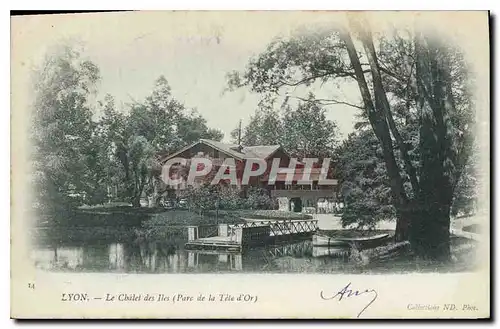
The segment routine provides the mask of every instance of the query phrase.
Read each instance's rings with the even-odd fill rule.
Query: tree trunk
[[[446,261],[450,259],[450,239],[449,235],[450,217],[450,206],[452,201],[454,168],[456,157],[451,130],[450,114],[455,110],[451,89],[451,81],[448,62],[443,48],[420,35],[416,39],[416,68],[417,102],[420,114],[420,180],[417,179],[415,170],[407,154],[406,147],[392,119],[389,103],[385,92],[371,35],[361,22],[351,20],[353,27],[360,35],[370,67],[374,91],[370,91],[355,47],[348,31],[341,31],[341,37],[345,42],[348,55],[352,65],[367,115],[374,132],[381,144],[392,193],[394,205],[397,211],[398,219],[395,239],[399,241],[409,238],[413,250],[417,255],[427,259]],[[413,189],[413,199],[409,200],[404,187],[400,169],[395,159],[391,131],[399,145]]]
[[[357,52],[351,37],[348,31],[343,31],[342,38],[344,40],[351,64],[353,68],[367,115],[373,130],[382,147],[384,161],[389,178],[393,203],[398,213],[396,241],[404,241],[408,236],[409,223],[405,212],[400,209],[408,209],[408,198],[405,191],[399,167],[395,158],[394,150],[389,128],[384,110],[381,105],[381,99],[386,98],[385,93],[381,85],[381,81],[377,84],[379,88],[374,91],[376,100],[379,101],[374,104],[367,82],[365,78]],[[369,58],[370,63],[373,68],[377,67],[375,54]],[[363,40],[366,44],[368,40]],[[375,76],[380,79],[379,75]]]
[[[445,51],[434,41],[421,33],[417,33],[416,40],[416,81],[418,93],[418,100],[420,127],[420,155],[421,171],[420,184],[421,190],[418,196],[419,214],[411,224],[411,237],[412,247],[417,254],[424,258],[442,261],[448,261],[450,257],[450,210],[453,197],[453,175],[456,162],[456,154],[452,134],[450,116],[455,110],[451,94],[451,81]]]
[[[441,205],[436,203],[423,205],[416,211],[415,216],[411,222],[410,239],[412,248],[415,254],[421,258],[446,262],[450,260],[450,237],[449,233],[450,225],[449,206],[445,205]]]
[[[449,236],[450,222],[450,211],[453,198],[453,193],[452,186],[449,175],[446,170],[446,166],[447,156],[442,154],[444,144],[442,140],[445,139],[444,134],[441,127],[433,125],[434,122],[429,114],[424,113],[421,122],[420,138],[421,162],[420,192],[416,201],[417,205],[414,209],[415,214],[412,218],[410,228],[410,242],[415,253],[419,256],[423,258],[442,261],[446,261],[450,259],[450,240]]]
[[[140,200],[140,196],[134,196],[131,201],[133,207],[141,207]]]
[[[409,233],[411,219],[411,215],[412,214],[407,211],[399,210],[397,212],[397,218],[395,234],[394,238],[395,242],[400,242],[404,241],[409,240],[410,232]]]

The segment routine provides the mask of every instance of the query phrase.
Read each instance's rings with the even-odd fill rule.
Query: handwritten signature
[[[373,289],[357,290],[350,288],[352,282],[350,282],[334,295],[329,297],[325,295],[323,291],[320,292],[320,297],[324,300],[333,300],[337,298],[339,302],[345,299],[353,297],[358,297],[366,294],[366,295],[370,294],[374,297],[364,307],[358,314],[357,317],[359,318],[364,311],[376,300],[378,296],[377,292]]]

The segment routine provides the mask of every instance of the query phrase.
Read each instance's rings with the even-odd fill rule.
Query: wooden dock
[[[249,247],[270,244],[285,240],[290,241],[299,240],[305,237],[309,237],[318,230],[317,220],[257,220],[240,224],[222,224],[216,225],[194,226],[188,227],[188,241],[185,245],[186,249],[202,249],[217,250],[240,251],[245,247]]]
[[[212,250],[241,251],[241,244],[234,240],[229,236],[216,236],[212,237],[199,238],[194,240],[188,241],[185,245],[186,249],[207,249]]]

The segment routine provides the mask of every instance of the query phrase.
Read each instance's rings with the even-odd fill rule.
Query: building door
[[[290,210],[294,212],[302,212],[302,209],[303,207],[301,198],[297,197],[290,199]]]

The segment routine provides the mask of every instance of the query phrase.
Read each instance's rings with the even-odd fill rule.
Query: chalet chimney
[[[238,144],[240,150],[241,147],[241,138],[242,122],[241,118],[239,122],[238,133]]]
[[[238,152],[241,152],[243,148],[241,144],[241,140],[242,126],[242,122],[241,118],[239,122],[238,133],[238,146],[237,148]]]

